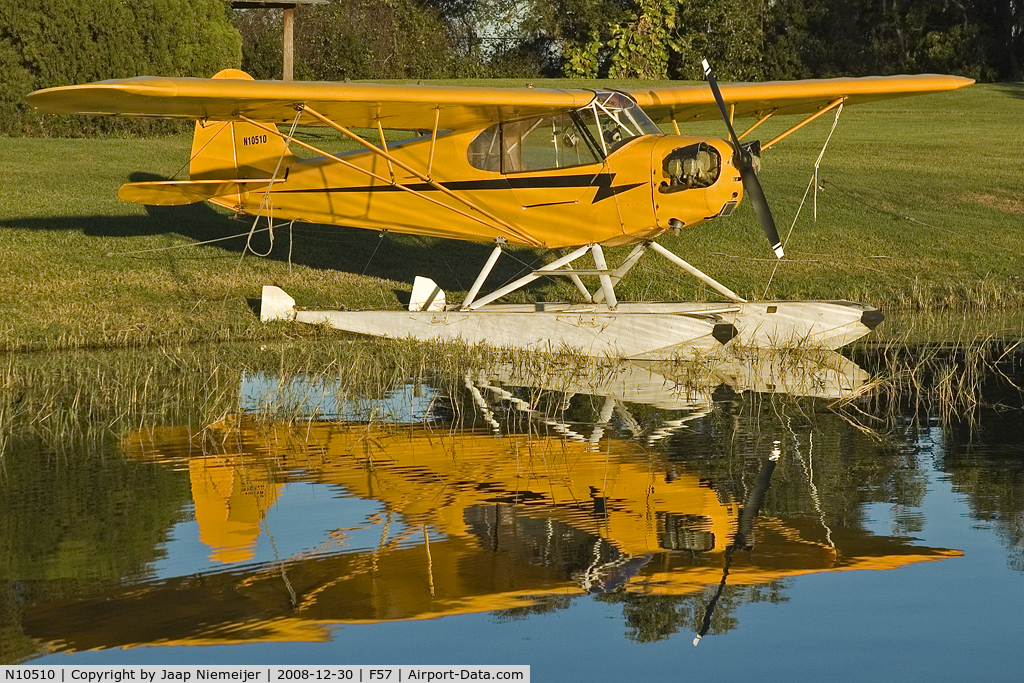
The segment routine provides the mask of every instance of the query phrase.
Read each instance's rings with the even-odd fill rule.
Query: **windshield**
[[[648,134],[661,134],[660,130],[631,98],[623,93],[599,90],[591,104],[578,110],[577,113],[606,156],[630,139]]]

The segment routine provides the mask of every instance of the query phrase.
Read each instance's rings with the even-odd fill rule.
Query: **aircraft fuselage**
[[[720,139],[647,133],[627,140],[602,158],[548,159],[533,165],[560,164],[554,168],[530,168],[528,148],[518,164],[490,169],[468,155],[481,131],[440,134],[433,144],[429,135],[391,145],[388,154],[430,178],[426,181],[369,149],[304,160],[287,153],[265,204],[265,188],[256,187],[210,201],[250,215],[272,213],[275,218],[482,241],[505,237],[510,244],[532,244],[518,235],[503,229],[494,217],[536,241],[535,246],[554,248],[593,243],[614,246],[650,239],[672,229],[689,228],[731,211],[743,196],[740,175],[732,162],[732,146]],[[235,148],[262,144],[266,136],[253,138],[242,126],[234,124]],[[239,166],[239,177],[246,178],[246,168]],[[248,177],[264,177],[265,171],[257,171]]]

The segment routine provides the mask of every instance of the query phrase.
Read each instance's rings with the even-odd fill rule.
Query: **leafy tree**
[[[776,0],[767,14],[764,24],[764,52],[765,78],[772,80],[785,80],[811,77],[812,73],[806,62],[805,52],[810,41],[810,24],[814,10],[803,0]]]
[[[975,8],[981,33],[992,38],[986,42],[987,63],[994,70],[997,79],[1019,81],[1024,79],[1024,2],[1020,0],[999,0],[992,2],[984,2],[976,0]]]
[[[763,37],[762,20],[764,9],[759,2],[750,3],[739,0],[685,0],[678,5],[679,50],[672,60],[672,78],[703,79],[701,60],[707,58],[714,68],[716,77],[725,80],[759,80],[763,75],[762,52]]]
[[[471,41],[466,39],[464,26],[458,26],[437,8],[410,0],[348,0],[321,6],[297,7],[295,22],[295,77],[299,80],[390,79],[399,78],[440,78],[467,75],[480,60]],[[259,79],[281,78],[282,21],[280,11],[262,10],[237,10],[235,14],[235,22],[243,38],[243,69]],[[457,17],[466,11],[453,1],[444,6]]]
[[[0,83],[0,134],[75,135],[153,129],[145,124],[111,118],[87,120],[77,117],[44,117],[28,106],[23,97],[35,89],[141,75],[184,76],[209,76],[223,68],[238,66],[240,58],[240,38],[229,22],[226,6],[221,0],[139,0],[129,3],[102,0],[26,0],[0,4],[0,65],[5,77]]]
[[[667,77],[670,51],[678,51],[678,43],[672,38],[676,27],[676,10],[674,0],[640,0],[637,10],[629,23],[616,25],[612,31],[612,40],[608,42],[612,52],[609,76],[613,78],[634,78],[663,79]]]
[[[556,0],[551,3],[534,0],[527,5],[514,36],[530,43],[545,75],[566,75],[582,77],[607,77],[612,49],[609,45],[616,26],[627,25],[637,20],[634,4],[627,0]]]
[[[1023,15],[1019,0],[986,3],[970,0],[797,0],[781,0],[771,5],[766,21],[765,40],[766,74],[776,77],[830,77],[834,76],[932,72],[951,73],[980,79],[1015,78],[1010,62],[1020,51]],[[1015,16],[1018,28],[1011,27]]]
[[[730,0],[638,0],[632,7],[618,7],[618,12],[592,13],[595,22],[584,36],[563,43],[564,71],[567,76],[662,79],[667,78],[702,79],[701,59],[709,58],[718,76],[726,80],[755,80],[762,76],[762,9],[759,3],[752,4]]]
[[[596,30],[591,33],[589,41],[574,44],[567,47],[563,69],[565,77],[573,78],[597,78],[599,74],[603,57],[607,56],[608,51],[601,39],[599,34]]]

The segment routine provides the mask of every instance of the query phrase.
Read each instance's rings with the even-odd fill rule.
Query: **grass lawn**
[[[491,245],[427,239],[324,226],[297,225],[290,241],[287,229],[256,236],[252,246],[267,257],[244,254],[245,238],[174,250],[147,251],[248,232],[252,219],[236,219],[204,204],[165,208],[136,206],[116,199],[122,182],[179,175],[188,161],[191,135],[153,139],[0,139],[4,173],[0,174],[0,292],[0,348],[9,350],[267,338],[298,333],[292,326],[260,324],[250,309],[263,284],[279,284],[303,305],[397,309],[415,274],[432,277],[455,298],[469,287]],[[766,294],[770,298],[856,299],[891,308],[996,308],[1024,305],[1021,261],[1024,241],[1024,87],[1020,84],[978,85],[953,93],[852,107],[844,111],[820,168],[816,221],[809,196]],[[745,297],[762,298],[776,264],[747,202],[734,215],[660,241]],[[834,117],[829,113],[766,152],[760,176],[785,239]],[[619,287],[623,299],[714,299],[714,293],[650,256]],[[500,283],[550,255],[520,248],[503,259],[488,283]],[[576,291],[568,282],[544,281],[521,297],[568,298]],[[769,121],[758,132],[765,141],[796,121]],[[724,135],[724,125],[702,124],[683,131]]]

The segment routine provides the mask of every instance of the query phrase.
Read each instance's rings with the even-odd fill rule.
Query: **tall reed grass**
[[[301,423],[330,417],[325,406],[380,399],[408,385],[428,385],[443,399],[445,418],[460,425],[475,424],[478,405],[468,393],[466,380],[499,369],[506,385],[524,387],[526,402],[556,412],[565,401],[537,399],[542,394],[583,392],[622,372],[622,361],[565,354],[544,355],[456,344],[434,345],[410,341],[319,338],[261,344],[197,345],[157,349],[5,355],[0,362],[0,453],[9,453],[30,441],[60,456],[93,451],[128,432],[169,425],[189,425],[197,431],[239,412],[243,378],[259,375],[278,385],[253,417],[266,422]],[[850,357],[870,373],[868,381],[825,403],[869,430],[883,434],[901,419],[938,419],[942,424],[975,419],[980,410],[1019,402],[1024,350],[1018,337],[966,335],[939,343],[918,341],[912,330],[882,342],[858,345],[849,350]],[[713,373],[721,358],[697,357],[649,367],[680,392],[690,391],[708,396],[725,379]],[[777,373],[807,373],[805,396],[814,396],[813,386],[834,371],[835,358],[809,349],[797,349],[773,355]],[[736,350],[749,361],[753,350]],[[389,418],[381,413],[372,419],[384,423]],[[320,396],[309,394],[312,386],[320,387]],[[764,400],[763,393],[742,400]],[[772,393],[770,383],[760,391]]]

